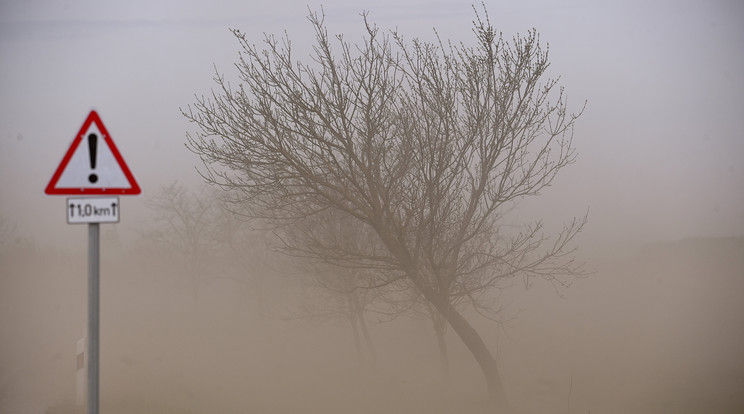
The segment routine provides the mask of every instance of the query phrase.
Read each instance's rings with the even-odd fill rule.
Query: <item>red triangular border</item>
[[[91,111],[51,179],[45,190],[46,195],[136,195],[141,193],[141,189],[115,145],[99,116],[95,110]],[[91,123],[95,123],[129,183],[130,188],[86,188],[82,187],[60,188],[56,187],[58,181],[77,148],[83,140],[83,136],[90,126]]]

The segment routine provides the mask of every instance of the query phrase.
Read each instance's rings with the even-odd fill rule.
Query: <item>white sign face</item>
[[[91,111],[56,170],[45,190],[48,195],[139,195],[141,190],[135,179],[115,145],[96,111]]]
[[[105,135],[101,132],[95,123],[91,123],[88,129],[83,135],[83,142],[76,148],[57,181],[57,187],[64,188],[126,188],[130,187],[129,181],[122,170],[112,151],[104,139]],[[96,143],[91,145],[91,141]]]
[[[118,223],[120,215],[119,201],[118,197],[87,197],[85,198],[68,198],[66,207],[67,209],[67,222],[70,224],[95,223]]]

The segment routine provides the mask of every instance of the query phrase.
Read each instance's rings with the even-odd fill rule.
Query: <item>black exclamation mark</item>
[[[93,171],[96,167],[97,149],[97,135],[93,133],[88,135],[88,141],[90,161],[91,168]],[[97,175],[95,173],[91,173],[88,178],[90,183],[96,183],[98,179]]]

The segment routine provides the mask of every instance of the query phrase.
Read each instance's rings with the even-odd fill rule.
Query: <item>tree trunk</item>
[[[450,307],[448,314],[445,316],[450,325],[474,356],[480,367],[485,377],[489,396],[494,403],[500,408],[504,408],[507,404],[497,364],[486,345],[481,337],[462,315]]]
[[[259,315],[263,317],[266,313],[265,307],[264,292],[264,279],[263,268],[258,268],[261,269],[253,274],[253,281],[255,285],[255,294],[257,305]]]
[[[348,313],[347,315],[349,319],[351,326],[354,340],[355,348],[357,352],[357,356],[360,366],[364,366],[364,358],[360,340],[357,315],[355,311],[351,297],[350,296],[355,292],[350,292],[352,293],[347,294],[347,299]]]
[[[473,355],[480,367],[484,375],[487,387],[489,397],[496,408],[504,411],[508,406],[502,384],[496,361],[480,335],[477,332],[463,316],[451,305],[447,299],[440,299],[432,290],[423,288],[422,292],[424,296],[444,317],[463,342]]]
[[[376,350],[372,342],[371,338],[366,322],[363,308],[359,302],[358,298],[355,294],[355,304],[356,310],[359,326],[366,343],[367,347],[369,353],[373,364],[377,362],[377,355]]]
[[[389,251],[393,252],[401,262],[409,280],[416,286],[427,301],[432,304],[447,321],[475,358],[484,375],[489,397],[494,407],[501,411],[506,411],[508,406],[499,373],[497,363],[482,338],[470,324],[451,304],[448,296],[441,296],[436,292],[419,277],[417,268],[410,255],[401,243],[389,233],[378,230],[378,234],[383,242],[388,246]]]
[[[443,385],[448,388],[450,384],[450,370],[447,347],[445,338],[446,324],[447,323],[443,316],[429,303],[427,301],[427,309],[432,322],[438,346],[440,363]]]

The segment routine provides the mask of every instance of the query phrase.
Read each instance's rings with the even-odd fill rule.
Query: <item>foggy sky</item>
[[[194,169],[200,161],[183,146],[190,127],[179,111],[213,88],[215,67],[236,85],[237,41],[227,28],[239,29],[258,44],[263,33],[289,33],[297,58],[305,59],[312,36],[306,5],[319,10],[320,2],[262,0],[194,1],[0,0],[0,221],[17,225],[17,234],[43,246],[32,255],[0,256],[0,324],[6,340],[0,343],[0,412],[16,403],[35,403],[41,410],[73,399],[76,340],[84,333],[86,228],[65,223],[65,196],[44,196],[46,185],[91,109],[98,113],[143,190],[141,196],[121,197],[121,223],[102,225],[103,287],[103,394],[109,400],[167,402],[206,412],[221,411],[211,403],[218,400],[237,413],[251,407],[263,412],[313,412],[307,401],[334,400],[334,407],[390,407],[371,412],[436,412],[417,408],[411,389],[428,396],[439,376],[431,328],[425,321],[411,318],[372,326],[383,372],[397,373],[356,395],[360,382],[349,326],[289,325],[258,312],[264,302],[277,309],[295,300],[290,279],[260,261],[252,268],[266,285],[240,284],[228,277],[207,279],[193,291],[182,264],[139,236],[151,215],[145,203],[175,179],[187,185],[201,181]],[[506,330],[475,317],[472,322],[497,357],[513,403],[554,413],[573,397],[572,412],[645,412],[627,407],[679,401],[692,413],[699,406],[718,413],[711,401],[740,412],[742,375],[742,238],[659,243],[629,260],[614,258],[640,243],[701,237],[744,236],[744,4],[741,0],[657,1],[526,0],[486,2],[492,23],[508,38],[534,27],[551,49],[550,76],[560,76],[572,110],[588,105],[575,130],[576,164],[565,168],[543,196],[525,201],[513,214],[524,222],[545,217],[548,235],[569,218],[589,212],[589,222],[576,240],[593,276],[579,280],[560,298],[550,283],[536,283],[528,295],[518,282],[498,299],[507,310]],[[382,29],[398,29],[406,38],[432,39],[435,26],[442,37],[471,43],[473,11],[465,2],[450,0],[324,1],[328,30],[353,41],[363,34],[360,14],[364,9]],[[458,398],[477,401],[482,393],[481,374],[467,349],[450,332],[448,344]],[[336,383],[349,392],[339,403]]]
[[[523,2],[486,2],[492,23],[508,38],[534,27],[551,47],[551,75],[559,75],[569,97],[569,108],[579,110],[586,99],[588,106],[574,133],[579,162],[565,170],[543,197],[526,202],[518,213],[525,221],[543,216],[558,223],[589,209],[591,221],[578,244],[597,245],[708,236],[742,235],[744,228],[744,5],[739,1],[639,1],[617,2],[531,0]],[[194,1],[130,2],[1,0],[0,5],[0,215],[37,242],[54,244],[84,234],[82,227],[65,224],[64,197],[48,197],[42,192],[89,111],[96,109],[144,192],[140,197],[122,197],[122,222],[115,227],[125,236],[146,219],[145,201],[160,187],[175,180],[187,183],[199,181],[193,169],[199,160],[183,147],[188,124],[178,110],[194,101],[194,94],[208,94],[213,86],[214,67],[238,83],[233,65],[239,46],[227,28],[238,28],[258,43],[263,32],[280,34],[286,29],[297,47],[296,57],[304,58],[312,32],[306,18],[306,2],[246,1],[198,2]],[[323,2],[329,30],[355,40],[361,33],[360,11],[366,10],[382,29],[397,29],[407,37],[431,38],[435,26],[443,37],[471,42],[472,10],[460,1],[332,1]]]

